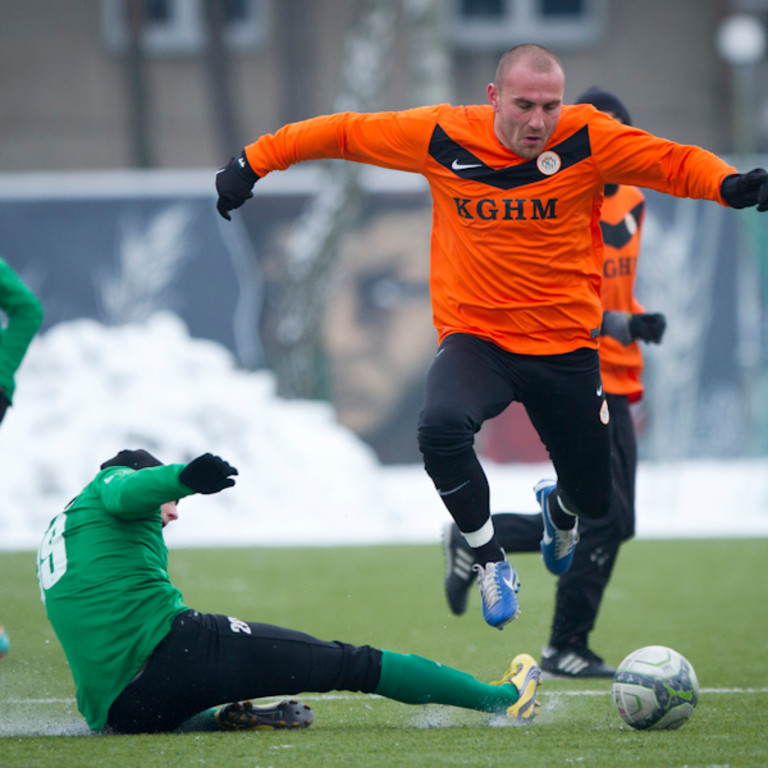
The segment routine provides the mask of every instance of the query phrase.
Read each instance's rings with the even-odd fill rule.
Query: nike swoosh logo
[[[544,528],[543,533],[543,544],[548,545],[553,541],[553,537],[549,535],[547,530],[545,526]]]
[[[444,491],[438,488],[437,490],[438,494],[442,497],[450,495],[456,492],[469,485],[469,480],[462,482],[459,486],[446,491]]]
[[[451,165],[452,170],[456,171],[475,168],[481,167],[482,164],[463,164],[458,161],[458,159],[454,159]]]
[[[600,398],[603,394],[603,388],[601,384],[596,391],[596,395]]]

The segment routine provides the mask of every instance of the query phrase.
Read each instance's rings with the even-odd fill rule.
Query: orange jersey
[[[644,194],[635,187],[621,185],[614,194],[605,196],[601,212],[600,226],[603,234],[604,248],[602,295],[603,309],[631,313],[644,312],[643,308],[634,297],[634,288],[645,202]],[[599,343],[601,375],[605,391],[612,394],[629,396],[632,401],[640,399],[643,389],[640,378],[643,366],[643,359],[639,344],[635,341],[626,346],[608,336],[600,336]]]
[[[437,105],[396,112],[335,114],[290,124],[246,147],[248,162],[258,176],[310,159],[341,158],[424,175],[430,185],[433,202],[430,278],[433,318],[441,341],[449,333],[462,332],[485,338],[510,351],[525,354],[559,354],[583,347],[596,348],[602,313],[600,294],[603,251],[599,222],[603,186],[607,183],[636,184],[679,196],[721,201],[719,183],[736,170],[702,148],[676,144],[621,124],[588,105],[564,106],[558,124],[544,151],[534,160],[525,160],[501,144],[494,133],[492,107]]]

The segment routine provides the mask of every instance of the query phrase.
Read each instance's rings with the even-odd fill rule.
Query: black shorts
[[[443,341],[428,374],[424,407],[419,420],[419,442],[428,472],[434,477],[441,474],[441,466],[454,467],[473,451],[474,436],[486,420],[498,415],[513,401],[521,402],[550,456],[557,474],[560,498],[567,507],[586,517],[600,518],[608,514],[612,495],[611,455],[607,407],[601,381],[597,349],[581,348],[565,354],[538,356],[511,353],[488,341],[466,334],[452,334]]]
[[[177,616],[169,633],[156,647],[142,673],[123,690],[109,710],[108,725],[114,730],[125,733],[172,731],[190,717],[211,707],[231,701],[296,694],[303,691],[322,692],[337,690],[372,692],[378,684],[381,670],[381,651],[367,646],[354,646],[336,641],[326,642],[300,632],[267,624],[241,621],[232,617],[188,611]]]

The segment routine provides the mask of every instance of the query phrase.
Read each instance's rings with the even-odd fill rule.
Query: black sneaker
[[[601,657],[585,647],[577,647],[558,649],[548,646],[543,649],[540,667],[545,677],[592,678],[612,678],[616,670],[605,664]]]
[[[215,714],[215,718],[221,730],[269,730],[303,728],[309,727],[315,719],[310,707],[295,700],[284,700],[275,705],[265,706],[258,706],[249,700],[234,702],[221,706]]]
[[[465,540],[455,523],[446,523],[442,532],[442,540],[446,563],[445,580],[445,591],[450,610],[458,616],[466,612],[469,591],[477,573],[473,569],[475,562],[474,553]]]

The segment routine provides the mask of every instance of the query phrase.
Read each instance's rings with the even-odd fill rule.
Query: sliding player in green
[[[205,453],[188,464],[164,465],[145,450],[124,450],[101,465],[101,471],[60,514],[51,521],[38,552],[38,577],[47,614],[67,656],[76,684],[78,707],[91,729],[133,733],[222,728],[279,728],[308,726],[313,720],[309,708],[291,699],[267,708],[254,707],[252,699],[336,690],[373,693],[408,704],[438,703],[504,715],[516,722],[530,722],[535,714],[535,694],[541,674],[532,656],[519,654],[498,683],[486,684],[467,674],[424,658],[340,642],[327,642],[291,629],[191,610],[168,577],[163,527],[178,517],[176,501],[193,493],[212,494],[234,485],[237,470],[220,457]]]

